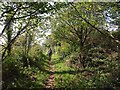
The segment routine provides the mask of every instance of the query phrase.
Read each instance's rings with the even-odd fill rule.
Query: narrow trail
[[[48,78],[45,83],[45,88],[48,88],[53,89],[54,87],[54,66],[52,62],[53,61],[49,61],[50,69],[50,74]]]

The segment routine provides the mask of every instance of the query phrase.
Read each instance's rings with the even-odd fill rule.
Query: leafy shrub
[[[44,69],[48,68],[46,60],[47,60],[46,54],[45,56],[42,52],[39,52],[41,51],[35,53],[36,54],[28,54],[28,56],[21,51],[22,52],[17,52],[12,54],[11,56],[6,58],[3,62],[3,89],[13,88],[17,87],[18,89],[18,87],[22,88],[25,87],[25,88],[44,87],[44,81],[48,75],[47,73],[43,71]],[[27,60],[28,62],[25,61]],[[33,53],[35,52],[31,52]]]

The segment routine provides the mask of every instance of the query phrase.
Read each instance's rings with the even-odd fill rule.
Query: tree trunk
[[[118,59],[120,63],[120,45],[118,45]]]
[[[82,41],[80,41],[80,52],[79,56],[80,64],[81,64],[84,69],[85,67],[85,63],[84,56],[85,58],[84,53],[84,45]]]
[[[7,41],[8,46],[7,53],[9,57],[11,54],[11,50],[12,46],[11,42],[12,34],[12,26],[11,25],[12,21],[9,26],[7,28],[7,33],[6,31],[7,37],[8,43]]]

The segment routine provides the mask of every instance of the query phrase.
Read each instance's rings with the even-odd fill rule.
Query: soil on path
[[[49,60],[50,70],[50,74],[48,78],[45,83],[45,88],[48,88],[53,89],[54,87],[54,66],[52,62],[50,61]]]

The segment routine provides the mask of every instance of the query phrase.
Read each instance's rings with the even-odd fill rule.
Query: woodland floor
[[[45,88],[49,88],[53,89],[54,87],[54,66],[52,62],[53,61],[49,61],[50,69],[50,74],[48,78],[45,83]]]
[[[69,80],[73,78],[74,77],[73,72],[74,74],[74,69],[69,67],[68,65],[67,67],[67,64],[65,60],[60,60],[58,56],[53,56],[51,61],[49,61],[49,68],[50,66],[49,71],[49,76],[48,77],[45,81],[45,88],[53,89],[56,88],[61,87],[62,89],[62,82],[66,81],[66,79],[70,79]]]

